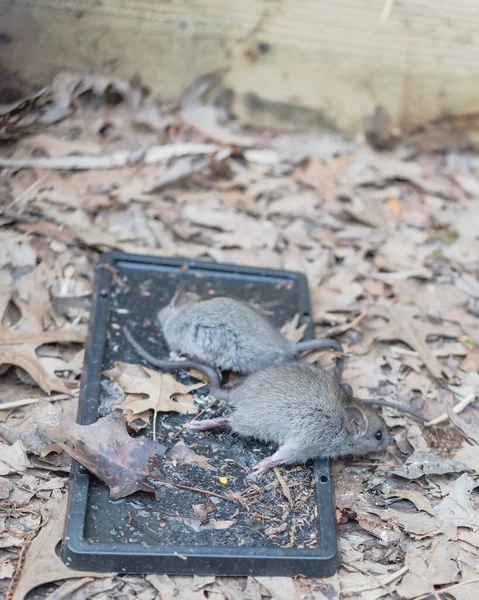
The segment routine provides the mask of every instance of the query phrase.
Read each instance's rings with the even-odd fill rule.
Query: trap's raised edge
[[[170,546],[147,547],[133,543],[118,544],[89,542],[84,534],[90,478],[86,470],[74,461],[70,475],[68,509],[60,554],[64,563],[72,569],[97,572],[174,574],[183,575],[266,576],[292,576],[299,574],[315,577],[333,576],[339,565],[339,557],[336,528],[333,490],[329,461],[317,459],[313,465],[317,499],[320,543],[317,548],[228,547]],[[215,272],[215,276],[238,274],[243,277],[291,280],[297,288],[299,301],[297,311],[309,317],[311,310],[306,277],[301,273],[281,270],[263,269],[179,259],[173,259],[109,252],[102,256],[91,317],[81,384],[78,423],[89,424],[96,421],[105,341],[108,326],[109,298],[115,265],[119,263],[128,263],[129,267],[162,266],[178,270],[186,268]],[[311,320],[304,337],[313,337],[313,326]]]

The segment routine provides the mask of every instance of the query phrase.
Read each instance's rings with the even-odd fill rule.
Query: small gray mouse
[[[329,458],[352,455],[357,456],[385,449],[392,440],[384,420],[375,409],[356,400],[348,394],[348,390],[339,384],[336,378],[317,366],[301,362],[292,362],[271,366],[250,375],[236,388],[230,391],[229,401],[233,409],[231,416],[202,421],[189,422],[188,429],[198,431],[227,426],[240,435],[278,444],[278,450],[271,456],[254,466],[254,476],[260,476],[268,470],[282,464],[303,463],[316,457]]]
[[[295,343],[288,340],[262,315],[253,308],[238,300],[226,297],[218,297],[203,299],[197,294],[186,291],[185,282],[181,282],[178,286],[174,296],[167,306],[159,311],[158,318],[161,324],[164,336],[171,350],[184,354],[191,359],[213,366],[222,370],[232,370],[242,374],[250,374],[271,365],[292,361],[301,353],[328,349],[343,352],[341,344],[333,339],[311,340]],[[340,355],[337,362],[337,374],[341,377],[343,366],[343,359]]]
[[[229,403],[233,409],[231,416],[201,421],[191,421],[187,427],[191,430],[200,431],[227,426],[240,435],[278,444],[279,448],[272,456],[260,462],[255,468],[255,476],[259,476],[268,470],[280,464],[302,463],[311,458],[321,457],[330,458],[351,455],[359,456],[369,452],[383,450],[392,440],[383,418],[367,404],[377,404],[398,407],[392,403],[369,401],[365,403],[354,398],[350,385],[340,383],[338,379],[317,366],[297,361],[270,366],[248,376],[233,390],[222,390],[218,373],[211,367],[192,361],[172,361],[156,359],[141,347],[128,330],[124,328],[126,337],[139,354],[153,365],[169,370],[194,368],[206,374],[210,380],[210,390],[213,395]]]

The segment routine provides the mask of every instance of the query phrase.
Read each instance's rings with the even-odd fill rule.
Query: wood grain
[[[361,128],[363,115],[379,104],[384,104],[399,125],[410,125],[448,113],[467,113],[476,111],[479,88],[479,12],[475,0],[460,0],[454,3],[443,0],[395,0],[385,24],[379,24],[384,0],[161,0],[0,0],[1,61],[19,71],[29,80],[44,84],[56,72],[63,69],[80,71],[91,70],[128,77],[138,72],[162,100],[176,98],[184,87],[195,75],[227,65],[232,66],[225,82],[236,91],[235,111],[241,118],[255,124],[276,126],[282,129],[321,129],[354,133]]]

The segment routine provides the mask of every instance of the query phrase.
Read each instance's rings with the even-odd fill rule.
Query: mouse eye
[[[378,441],[382,439],[382,434],[381,430],[379,430],[375,433],[375,437]]]

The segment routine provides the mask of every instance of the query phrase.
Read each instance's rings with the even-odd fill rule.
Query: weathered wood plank
[[[19,70],[28,80],[44,83],[58,70],[93,70],[126,77],[139,73],[161,98],[174,99],[195,75],[227,65],[232,67],[226,81],[236,92],[235,111],[248,122],[285,128],[321,128],[352,133],[360,129],[363,115],[379,103],[384,104],[399,124],[413,124],[448,112],[459,113],[476,111],[479,92],[479,10],[476,0],[438,0],[394,1],[388,20],[381,26],[379,19],[384,6],[384,0],[246,0],[235,2],[228,0],[0,0],[0,22],[1,58],[7,66]]]

